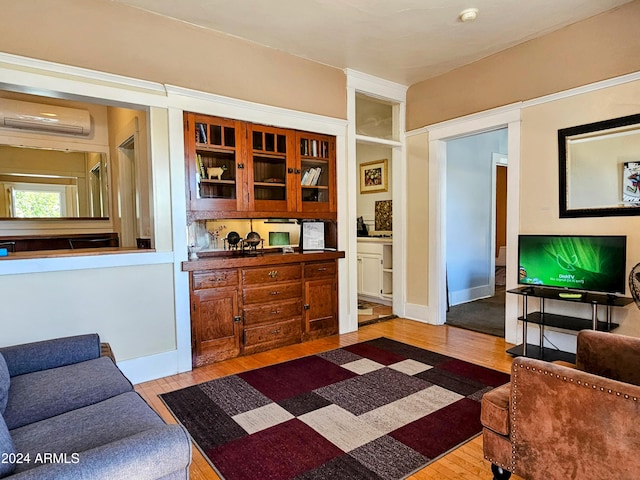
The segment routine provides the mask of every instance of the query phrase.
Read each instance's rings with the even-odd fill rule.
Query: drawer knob
[[[272,315],[276,315],[280,313],[280,311],[278,310],[273,310],[270,312]]]
[[[280,333],[280,329],[274,329],[276,330],[272,330],[270,333],[274,335],[276,335]]]
[[[276,278],[278,276],[278,272],[277,270],[273,270],[268,273],[268,276],[272,278]]]
[[[270,292],[270,295],[278,295],[281,293],[278,291],[274,291]]]
[[[319,268],[316,270],[320,272],[327,271],[327,268],[325,267],[321,267],[323,268]]]

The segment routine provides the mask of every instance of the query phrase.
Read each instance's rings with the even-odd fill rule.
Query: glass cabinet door
[[[242,199],[240,194],[242,170],[244,166],[239,157],[241,138],[240,123],[232,120],[191,114],[187,114],[187,131],[186,146],[187,156],[190,187],[190,204],[193,210],[217,210],[226,209],[237,210]]]
[[[328,212],[335,211],[335,193],[333,189],[335,182],[335,141],[333,137],[318,135],[302,132],[298,132],[297,137],[300,159],[300,165],[301,211],[306,212]]]
[[[336,166],[335,137],[269,126],[187,112],[184,115],[185,129],[185,155],[187,182],[188,221],[212,218],[243,218],[249,213],[254,217],[267,217],[284,218],[288,215],[298,218],[333,217],[337,211],[336,186]]]
[[[251,146],[251,174],[249,183],[253,190],[253,204],[250,208],[260,211],[269,212],[288,211],[291,202],[295,200],[290,193],[288,177],[295,172],[291,164],[291,132],[286,130],[258,125],[248,125],[248,139]]]

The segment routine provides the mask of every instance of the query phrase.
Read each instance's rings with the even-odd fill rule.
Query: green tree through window
[[[60,194],[56,192],[16,190],[14,195],[15,207],[15,216],[19,218],[48,218],[61,217],[61,203]]]

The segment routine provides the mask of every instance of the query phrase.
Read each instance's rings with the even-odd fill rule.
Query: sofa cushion
[[[12,377],[4,418],[10,430],[14,429],[102,401],[133,389],[132,385],[109,358],[102,357],[92,360],[47,370]]]
[[[18,345],[0,348],[0,352],[5,358],[11,376],[15,376],[59,367],[100,357],[100,342],[98,334],[86,334]]]
[[[10,385],[10,376],[9,371],[4,357],[0,352],[0,414],[4,414],[6,407],[8,399],[8,393]]]
[[[509,400],[511,392],[511,384],[507,383],[484,394],[482,398],[481,417],[481,422],[484,427],[488,428],[501,435],[509,435],[510,425],[509,419],[510,415],[509,408]]]
[[[46,452],[67,453],[70,460],[75,452],[81,460],[84,452],[148,430],[167,425],[136,392],[131,391],[94,404],[12,430],[11,433],[17,450],[34,458],[38,455]],[[37,465],[19,464],[16,468],[17,472],[26,470]]]
[[[15,464],[11,460],[10,455],[16,453],[16,448],[3,417],[0,414],[0,479],[14,472],[15,468]]]

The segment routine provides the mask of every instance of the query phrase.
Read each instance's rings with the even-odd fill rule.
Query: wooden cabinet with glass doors
[[[188,203],[188,221],[200,219],[262,217],[319,218],[336,219],[336,166],[335,137],[191,113],[185,113],[185,151]]]
[[[301,191],[299,196],[300,200],[300,211],[308,213],[321,213],[336,212],[335,186],[336,182],[335,174],[335,138],[333,137],[302,132],[296,132],[296,143],[299,149],[299,157],[301,177],[299,183]]]
[[[250,161],[251,165],[249,183],[251,189],[249,210],[264,212],[288,212],[296,209],[296,202],[294,186],[298,177],[294,173],[295,162],[293,141],[294,137],[293,132],[284,129],[252,124],[247,124],[248,137],[250,142]]]
[[[243,143],[242,123],[237,121],[194,114],[185,114],[185,142],[188,203],[188,210],[206,212],[216,211],[239,210],[243,205],[242,193],[245,180],[245,165],[242,157]]]

